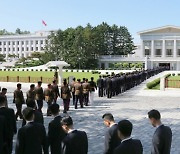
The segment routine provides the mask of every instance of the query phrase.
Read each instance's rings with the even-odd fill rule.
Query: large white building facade
[[[138,33],[140,35],[141,43],[142,44],[138,45],[138,49],[136,50],[134,55],[128,55],[127,57],[115,56],[102,56],[100,59],[100,67],[102,67],[102,65],[106,68],[108,67],[108,63],[125,62],[142,62],[146,64],[146,68],[153,68],[161,66],[166,66],[170,68],[172,70],[180,70],[180,27],[174,26],[163,26],[165,27],[161,27],[148,30],[142,31]]]
[[[18,58],[26,57],[30,56],[32,52],[40,52],[44,50],[44,48],[46,41],[47,38],[50,33],[49,31],[38,31],[33,34],[9,35],[4,35],[0,36],[0,54],[2,54],[6,56],[6,58],[7,60],[9,55],[14,55]]]

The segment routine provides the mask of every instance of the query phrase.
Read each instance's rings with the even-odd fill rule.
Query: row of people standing
[[[128,90],[140,84],[144,81],[152,76],[153,76],[161,72],[166,70],[168,68],[164,67],[158,67],[160,68],[146,70],[131,72],[132,73],[127,73],[113,74],[110,76],[111,75],[104,76],[106,75],[100,76],[99,75],[99,79],[97,81],[98,92],[98,96],[101,97],[107,96],[107,98],[112,98],[110,97],[115,96]]]

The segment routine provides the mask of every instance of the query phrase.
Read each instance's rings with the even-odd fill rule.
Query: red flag
[[[43,20],[42,19],[42,24],[45,26],[47,26],[46,22]]]

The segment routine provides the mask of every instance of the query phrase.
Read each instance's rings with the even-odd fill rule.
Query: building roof
[[[171,25],[168,25],[164,26],[156,28],[146,30],[138,32],[139,35],[153,33],[180,33],[180,27]]]
[[[46,64],[44,64],[48,67],[58,67],[63,66],[61,67],[66,66],[71,66],[69,64],[64,61],[50,61]]]

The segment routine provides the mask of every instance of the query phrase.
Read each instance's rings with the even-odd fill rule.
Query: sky
[[[167,25],[171,25],[180,26],[180,0],[0,0],[0,29],[5,29],[8,31],[14,32],[18,27],[22,30],[27,30],[33,32],[40,30],[50,30],[65,29],[69,27],[75,27],[80,25],[84,26],[88,23],[94,26],[106,22],[110,25],[115,24],[119,26],[126,26],[134,39],[134,43],[139,43],[139,37],[137,33],[140,31]],[[42,19],[47,23],[47,27],[42,24]]]

